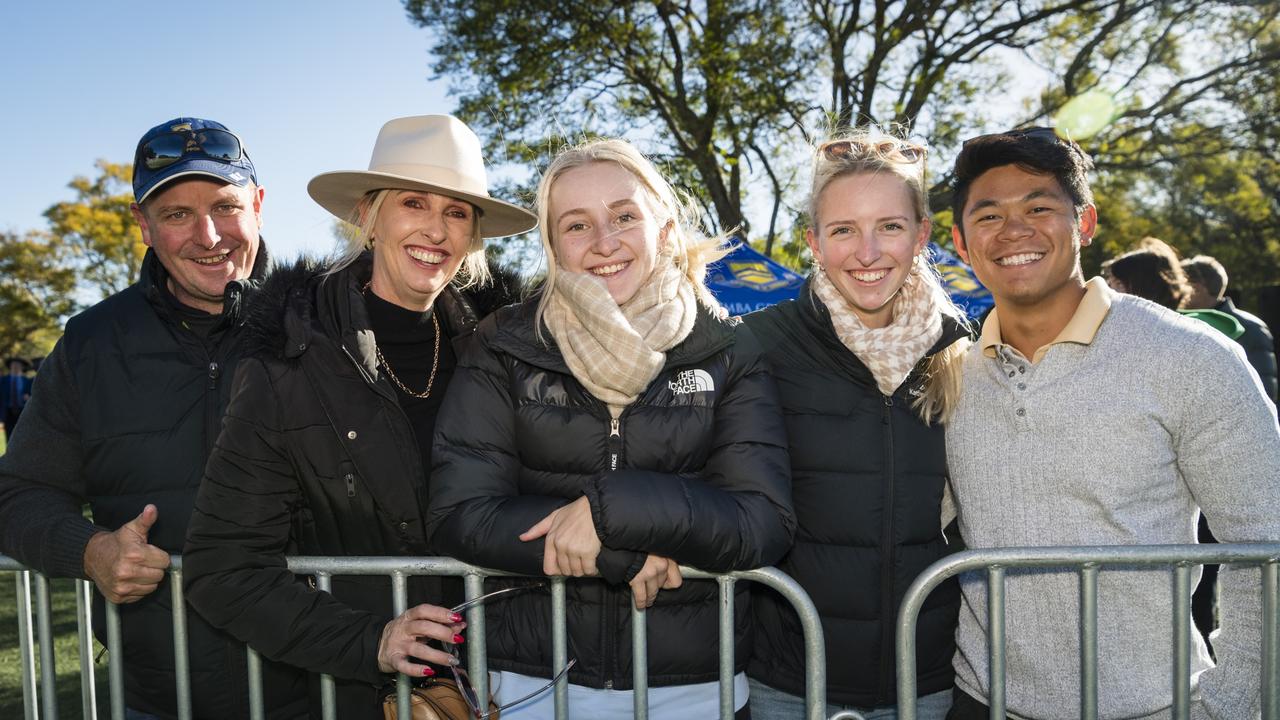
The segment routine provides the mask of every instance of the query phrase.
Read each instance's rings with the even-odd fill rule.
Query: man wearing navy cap
[[[120,604],[124,649],[124,665],[127,718],[176,718],[174,658],[168,568],[171,553],[180,552],[206,459],[217,437],[238,358],[245,299],[265,274],[268,259],[259,237],[264,192],[240,139],[218,122],[179,117],[150,129],[139,142],[134,161],[132,212],[148,248],[136,283],[72,318],[38,375],[21,424],[0,460],[0,550],[49,576],[90,578],[104,597]],[[193,710],[196,718],[247,717],[247,683],[244,648],[188,612],[188,641]],[[289,718],[305,705],[305,681],[292,670],[265,663],[268,716]],[[96,602],[95,630],[105,627],[101,602]],[[92,509],[92,522],[82,516],[85,503]]]

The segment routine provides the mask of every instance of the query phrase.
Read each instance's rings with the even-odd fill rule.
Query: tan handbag
[[[431,678],[420,686],[411,688],[410,707],[410,720],[475,720],[471,710],[454,680]],[[397,720],[397,694],[393,691],[383,699],[384,720]],[[487,717],[498,720],[497,706],[491,700],[489,709],[493,713]]]

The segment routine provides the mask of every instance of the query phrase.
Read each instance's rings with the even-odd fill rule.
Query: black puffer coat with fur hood
[[[377,650],[383,626],[394,617],[388,577],[333,577],[332,594],[317,591],[308,578],[295,577],[285,566],[286,555],[353,556],[423,556],[433,554],[424,533],[427,480],[417,439],[389,380],[378,373],[374,339],[361,292],[372,272],[369,254],[334,275],[305,261],[273,273],[250,310],[248,357],[240,363],[221,435],[211,456],[191,520],[184,560],[188,600],[205,618],[274,659],[337,678],[338,718],[382,718],[377,690],[393,678],[378,671]],[[510,295],[466,296],[449,286],[434,303],[444,332],[460,355],[481,317],[478,307],[492,310]],[[438,578],[413,578],[409,588],[409,606],[424,602],[446,606],[451,600]],[[318,715],[317,680],[312,675],[313,714]],[[509,288],[510,278],[500,279],[499,289]]]

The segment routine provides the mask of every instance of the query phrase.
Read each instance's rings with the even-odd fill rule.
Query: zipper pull
[[[356,497],[354,475],[348,472],[344,477],[347,489],[347,497],[352,498]]]
[[[216,382],[220,373],[220,369],[217,362],[210,362],[208,367],[209,387],[211,390],[216,388]]]
[[[618,467],[619,454],[621,438],[620,435],[620,419],[613,416],[610,420],[610,431],[608,443],[610,450],[609,461],[610,471],[616,471]]]

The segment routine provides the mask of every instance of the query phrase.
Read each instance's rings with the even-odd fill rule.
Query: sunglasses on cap
[[[880,140],[835,140],[824,143],[818,147],[819,153],[828,160],[836,161],[843,160],[854,160],[873,157],[894,162],[916,163],[922,161],[927,155],[927,149],[921,145],[891,138],[885,138]]]
[[[151,170],[158,170],[169,166],[190,155],[200,155],[213,159],[229,163],[237,162],[245,158],[246,154],[239,138],[230,131],[215,129],[175,131],[158,135],[139,147],[135,164],[140,164]]]

